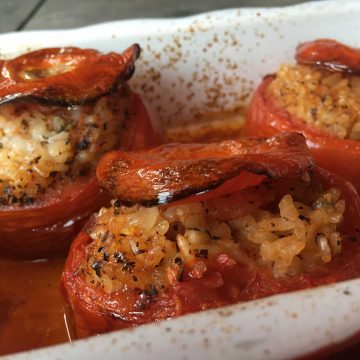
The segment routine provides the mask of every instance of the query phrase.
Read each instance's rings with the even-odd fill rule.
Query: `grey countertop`
[[[61,29],[78,27],[103,22],[123,19],[140,18],[171,17],[180,17],[213,10],[227,8],[252,7],[257,6],[261,7],[278,6],[284,6],[304,2],[300,0],[184,0],[180,1],[170,0],[0,0],[0,32],[5,32],[27,30],[50,29]]]

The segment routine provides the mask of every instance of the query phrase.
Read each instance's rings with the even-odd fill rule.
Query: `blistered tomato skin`
[[[146,151],[129,152],[115,151],[105,154],[98,163],[97,174],[100,184],[122,203],[129,204],[140,203],[146,205],[155,205],[181,199],[188,196],[203,193],[220,186],[225,182],[231,180],[234,189],[241,190],[246,177],[253,185],[260,182],[264,177],[277,178],[283,177],[291,173],[300,173],[313,166],[313,161],[306,147],[304,136],[297,134],[281,134],[268,139],[256,138],[236,140],[210,144],[173,144],[165,145]]]
[[[322,167],[349,180],[359,192],[360,188],[360,169],[358,160],[360,155],[360,142],[355,140],[334,138],[322,133],[316,129],[307,125],[299,119],[294,118],[285,110],[276,106],[273,100],[267,95],[266,90],[269,85],[273,80],[273,76],[268,76],[263,81],[254,94],[250,105],[244,132],[249,136],[272,136],[281,132],[296,132],[301,133],[305,136],[307,144],[316,162]]]
[[[100,97],[109,93],[130,78],[134,70],[134,63],[140,53],[140,45],[134,44],[121,54],[114,53],[102,54],[95,50],[71,47],[61,48],[51,48],[34,51],[10,60],[1,61],[0,84],[0,104],[16,99],[26,98],[54,105],[68,106],[79,105],[94,101]]]
[[[356,75],[360,75],[360,50],[358,49],[352,48],[331,39],[319,39],[314,41],[303,43],[298,46],[295,57],[298,63],[306,65],[311,65],[328,70],[348,73]]]

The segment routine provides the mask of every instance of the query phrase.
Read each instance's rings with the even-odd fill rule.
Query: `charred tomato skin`
[[[116,89],[120,85],[130,78],[133,73],[135,60],[139,57],[140,49],[139,44],[134,44],[120,54],[112,52],[104,55],[94,49],[82,49],[74,47],[49,48],[33,51],[9,60],[0,60],[0,104],[20,98],[43,103],[63,106],[80,105],[94,101]]]
[[[226,182],[231,181],[233,188],[240,190],[246,184],[254,185],[254,181],[258,183],[267,176],[271,178],[281,178],[290,173],[294,174],[300,173],[314,165],[303,136],[299,134],[284,133],[268,138],[254,138],[242,139],[206,144],[168,144],[151,149],[128,152],[122,151],[111,151],[102,156],[97,167],[97,176],[101,185],[112,194],[114,198],[127,205],[139,203],[147,206],[166,203],[184,198],[191,195],[198,195],[219,187]]]
[[[247,136],[272,136],[281,132],[295,132],[302,133],[307,140],[307,144],[316,162],[322,167],[349,180],[359,192],[360,188],[360,168],[358,165],[358,161],[360,154],[360,142],[348,139],[339,139],[322,133],[314,128],[307,125],[299,119],[292,116],[285,110],[276,106],[274,100],[267,96],[266,89],[273,80],[273,76],[267,76],[254,93],[248,112],[244,131]]]

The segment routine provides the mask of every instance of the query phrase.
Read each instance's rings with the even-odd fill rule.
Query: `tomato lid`
[[[100,160],[97,167],[97,176],[101,185],[111,192],[113,196],[121,202],[128,205],[139,203],[147,206],[166,203],[193,195],[199,195],[218,187],[227,181],[234,179],[231,183],[231,190],[222,191],[221,194],[238,191],[246,187],[255,186],[265,178],[280,178],[301,173],[313,166],[313,160],[307,148],[304,136],[296,133],[283,133],[270,138],[250,138],[206,144],[168,144],[148,150],[144,150],[133,152],[115,151],[105,154]]]
[[[67,106],[91,102],[108,93],[130,78],[134,70],[134,62],[139,57],[140,51],[139,45],[135,44],[126,49],[122,54],[113,53],[103,54],[95,50],[74,48],[76,47],[51,48],[33,51],[10,60],[4,60],[0,62],[1,69],[0,76],[0,104],[16,99],[26,97],[31,99],[56,105]]]

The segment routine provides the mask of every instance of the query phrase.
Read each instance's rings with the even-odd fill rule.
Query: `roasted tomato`
[[[114,53],[102,54],[96,50],[88,49],[81,49],[73,47],[43,49],[31,52],[11,60],[1,62],[0,86],[0,103],[24,97],[56,105],[65,105],[69,106],[93,101],[117,88],[119,84],[130,78],[134,70],[134,63],[140,53],[140,47],[136,44],[130,47],[121,54]]]
[[[312,65],[332,71],[346,72],[359,75],[360,73],[360,50],[349,47],[334,40],[328,39],[320,39],[310,42],[304,43],[298,46],[296,54],[296,60],[301,64]]]
[[[190,144],[181,146],[177,144],[169,144],[139,153],[118,151],[110,152],[104,155],[99,162],[97,169],[97,175],[102,186],[112,193],[115,198],[126,204],[139,203],[146,205],[161,204],[191,195],[207,192],[231,179],[233,192],[249,186],[254,186],[267,176],[274,178],[284,177],[289,173],[299,173],[303,169],[312,165],[312,160],[304,149],[303,137],[294,135],[284,134],[269,139],[259,138],[242,139],[241,141],[226,141],[210,144]]]
[[[360,68],[360,50],[352,49],[333,40],[318,40],[313,42],[303,44],[298,47],[296,57],[298,64],[294,66],[283,65],[275,76],[266,76],[253,96],[249,110],[245,127],[245,134],[251,136],[271,136],[279,132],[290,131],[303,133],[307,140],[308,145],[315,159],[320,166],[340,175],[352,182],[358,191],[360,190],[360,168],[358,164],[358,158],[360,154],[360,124],[358,115],[360,110],[360,77],[358,77]]]
[[[96,180],[95,169],[97,161],[102,154],[113,149],[135,149],[157,144],[160,138],[153,129],[145,108],[139,97],[130,90],[126,83],[134,68],[134,63],[139,53],[139,47],[134,45],[121,54],[112,53],[104,55],[94,50],[84,50],[73,48],[45,49],[26,54],[12,60],[3,61],[0,79],[0,160],[2,165],[0,171],[0,255],[31,258],[55,255],[66,250],[73,235],[79,231],[88,217],[108,201],[109,197],[102,192]]]
[[[78,336],[82,337],[248,300],[288,291],[325,284],[359,275],[360,248],[356,236],[359,214],[357,193],[351,185],[338,177],[315,167],[301,134],[282,134],[269,139],[247,139],[210,144],[170,144],[147,151],[113,152],[101,158],[97,171],[100,182],[115,195],[111,208],[102,208],[72,243],[61,281],[61,286],[73,312]]]

